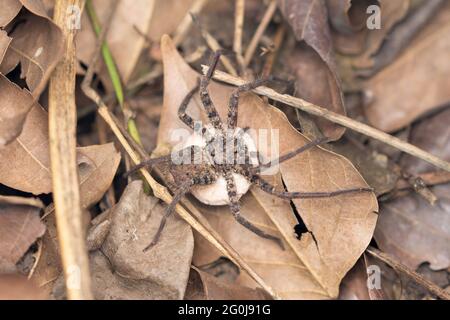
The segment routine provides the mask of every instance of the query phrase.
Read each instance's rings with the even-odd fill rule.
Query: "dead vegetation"
[[[449,194],[450,179],[450,118],[449,3],[445,1],[291,0],[141,0],[86,0],[5,0],[0,13],[0,299],[446,299],[450,298]],[[137,175],[123,175],[141,162],[168,155],[193,131],[179,117],[180,104],[208,70],[211,55],[219,49],[224,53],[208,87],[215,110],[209,110],[203,96],[194,95],[185,113],[206,125],[218,116],[226,124],[230,97],[237,86],[273,75],[283,80],[240,94],[237,127],[248,129],[258,148],[258,156],[267,162],[326,136],[328,143],[301,153],[280,164],[278,172],[263,177],[279,191],[315,193],[360,188],[366,191],[338,194],[332,197],[279,199],[254,186],[238,200],[232,187],[227,194],[242,216],[259,230],[275,236],[284,245],[262,238],[235,221],[228,206],[206,205],[190,194],[178,199],[180,181],[161,166],[141,167]],[[171,201],[180,199],[155,245],[147,250]],[[376,28],[376,7],[380,10],[381,27]]]

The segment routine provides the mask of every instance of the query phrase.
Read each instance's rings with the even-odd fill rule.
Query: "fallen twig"
[[[182,21],[177,28],[174,34],[173,39],[175,46],[177,46],[183,41],[187,34],[190,29],[192,22],[191,14],[198,15],[196,14],[200,13],[203,8],[208,1],[209,0],[196,0],[192,5],[190,9],[188,14],[184,17]]]
[[[244,66],[244,59],[242,55],[242,39],[244,22],[245,8],[245,0],[235,0],[235,26],[234,35],[233,50],[236,54],[237,60],[241,68],[245,67]]]
[[[296,108],[313,115],[321,117],[372,138],[387,144],[409,154],[425,161],[450,173],[450,163],[435,156],[413,145],[370,126],[313,104],[302,99],[285,94],[281,94],[270,88],[262,86],[252,90],[256,93],[268,97],[273,100],[278,101]],[[244,79],[230,75],[220,71],[215,71],[213,78],[220,81],[237,86],[247,83]],[[202,65],[202,70],[205,75],[208,70],[208,66]]]
[[[49,128],[52,183],[58,236],[65,279],[67,295],[69,299],[92,299],[91,284],[88,259],[82,222],[76,155],[76,128],[75,81],[76,70],[74,41],[75,31],[66,21],[71,21],[71,11],[66,10],[71,6],[82,8],[83,0],[57,0],[54,9],[54,21],[61,29],[65,38],[64,58],[56,68],[50,80],[49,93]]]
[[[219,51],[223,50],[223,49],[217,40],[206,30],[203,27],[198,19],[198,17],[193,14],[192,15],[192,19],[199,29],[203,38],[212,51]],[[220,60],[223,65],[227,71],[231,74],[235,76],[239,75],[238,74],[232,63],[229,58],[223,55],[220,58]]]
[[[441,184],[450,183],[450,174],[449,172],[441,171],[432,171],[434,172],[429,172],[417,175],[419,179],[420,178],[426,186],[432,186]],[[396,185],[396,189],[399,190],[409,189],[414,188],[414,185],[410,183],[407,179],[399,179]]]
[[[244,65],[246,68],[252,59],[255,52],[258,44],[260,40],[271,20],[277,8],[277,4],[276,0],[272,0],[267,9],[254,35],[250,42],[250,43],[245,53],[244,58]]]
[[[407,276],[433,294],[442,299],[446,300],[450,300],[450,294],[435,284],[426,279],[421,275],[399,262],[389,255],[373,247],[369,247],[366,251],[373,256],[378,259],[384,262],[397,271]]]

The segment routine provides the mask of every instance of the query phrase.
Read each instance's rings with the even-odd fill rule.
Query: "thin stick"
[[[190,14],[192,14],[196,15],[200,13],[207,2],[209,0],[196,0],[192,5],[190,9],[188,14],[184,17],[182,21],[177,28],[174,34],[173,41],[175,46],[177,46],[183,41],[191,27],[192,23],[192,19]]]
[[[236,54],[237,60],[242,68],[244,65],[244,59],[242,55],[242,39],[244,22],[245,10],[245,0],[235,0],[235,26],[234,35],[233,50]]]
[[[224,50],[223,49],[219,43],[208,31],[204,29],[197,17],[194,15],[192,15],[192,18],[198,27],[200,31],[202,36],[207,44],[213,52]],[[220,60],[223,65],[227,71],[231,74],[235,76],[239,75],[230,60],[226,56],[222,55],[220,58]]]
[[[436,171],[432,172],[428,172],[418,175],[418,178],[422,180],[426,186],[431,186],[448,183],[450,182],[450,174],[449,172],[441,171]],[[396,189],[399,190],[410,189],[415,187],[409,182],[405,179],[400,179],[396,184]]]
[[[277,30],[273,40],[273,50],[267,54],[266,62],[265,62],[262,73],[262,77],[269,77],[272,72],[272,69],[276,58],[284,38],[285,32],[286,29],[284,24],[280,24],[280,25]]]
[[[450,294],[432,282],[426,279],[421,275],[399,262],[389,255],[373,247],[369,247],[366,251],[373,256],[391,266],[394,270],[398,271],[407,276],[420,285],[438,297],[445,300],[450,300]]]
[[[92,299],[91,284],[88,259],[85,242],[85,238],[83,229],[76,156],[76,125],[77,121],[75,99],[75,78],[76,72],[74,38],[75,30],[66,22],[71,20],[71,12],[66,9],[70,7],[82,8],[83,0],[57,0],[54,9],[54,21],[62,30],[65,40],[65,47],[63,59],[56,68],[50,80],[49,93],[49,132],[52,181],[58,237],[60,245],[67,295],[69,299]]]
[[[271,20],[277,8],[277,4],[276,0],[272,0],[267,9],[252,39],[251,40],[249,45],[245,53],[244,58],[244,65],[246,68],[252,59],[255,52],[258,44],[260,40]]]
[[[253,90],[256,94],[266,96],[273,100],[278,101],[296,108],[313,115],[321,117],[355,131],[394,147],[402,151],[425,161],[443,170],[450,172],[450,163],[439,158],[413,145],[363,123],[354,120],[303,100],[289,95],[278,93],[270,88],[262,86]],[[244,79],[230,75],[220,71],[215,71],[213,78],[220,81],[237,86],[247,83]],[[205,75],[208,70],[208,66],[202,65],[202,70]]]

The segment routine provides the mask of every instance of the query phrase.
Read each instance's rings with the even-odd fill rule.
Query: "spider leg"
[[[183,123],[184,123],[192,129],[194,129],[194,121],[186,112],[186,110],[188,106],[190,101],[195,93],[199,88],[199,83],[197,83],[197,84],[194,88],[190,90],[183,100],[178,110],[178,116]]]
[[[269,82],[273,80],[273,77],[269,77],[265,78],[257,79],[253,81],[237,87],[230,96],[228,110],[227,125],[229,129],[233,129],[236,127],[238,118],[238,107],[240,94],[244,92],[250,91]]]
[[[362,188],[364,187],[346,189],[328,192],[295,192],[277,191],[275,187],[266,181],[258,175],[253,175],[250,179],[252,183],[255,183],[259,188],[268,193],[276,196],[283,199],[302,199],[321,198],[332,197],[344,194],[362,192],[373,192],[373,188]]]
[[[207,74],[201,77],[200,84],[200,97],[203,105],[207,114],[209,120],[215,129],[223,130],[222,122],[218,113],[214,105],[213,104],[207,88],[219,61],[221,55],[221,51],[215,51],[213,58],[208,70]]]
[[[143,161],[129,170],[129,171],[125,173],[125,176],[128,176],[145,167],[150,167],[162,163],[169,163],[174,160],[172,154],[164,156],[150,159]],[[198,146],[190,146],[186,148],[178,151],[179,159],[185,165],[187,160],[190,163],[195,163],[197,156],[202,156],[198,153],[200,152]],[[185,158],[184,159],[184,155],[189,156],[190,160]]]
[[[171,161],[171,155],[167,155],[162,157],[154,158],[143,161],[132,168],[124,174],[124,177],[127,177],[141,169],[145,167],[151,167],[157,164],[158,164]]]
[[[275,160],[268,163],[262,164],[256,167],[252,168],[252,170],[258,172],[262,169],[270,168],[272,163],[278,164],[287,161],[301,153],[302,153],[316,146],[318,146],[325,143],[329,141],[329,138],[325,137],[321,138],[319,138],[309,142],[303,146],[282,156]]]
[[[243,217],[240,213],[240,207],[239,200],[237,196],[237,191],[234,179],[232,172],[228,171],[225,175],[225,177],[227,184],[227,190],[230,201],[230,205],[229,206],[232,213],[237,222],[249,230],[261,237],[264,238],[275,241],[284,251],[284,246],[282,240],[279,238],[267,233],[259,228]]]
[[[147,251],[157,244],[161,236],[163,230],[167,222],[167,220],[175,210],[176,206],[183,197],[189,190],[190,186],[192,185],[191,181],[189,181],[181,186],[175,194],[171,202],[166,208],[165,212],[161,220],[161,221],[160,225],[152,241],[143,251]]]

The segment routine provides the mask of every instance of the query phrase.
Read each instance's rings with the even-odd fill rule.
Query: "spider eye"
[[[206,128],[202,128],[202,132],[201,130],[202,134],[205,134],[207,130]]]

